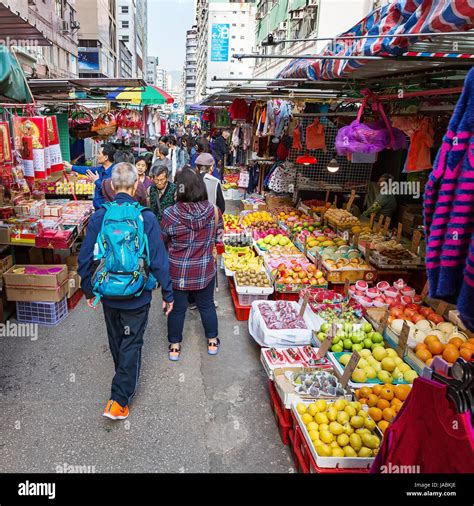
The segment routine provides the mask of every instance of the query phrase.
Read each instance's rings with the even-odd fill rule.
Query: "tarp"
[[[25,75],[16,58],[7,47],[0,45],[0,96],[2,96],[9,100],[21,103],[32,103],[33,99],[28,88]],[[2,100],[0,97],[0,103]]]
[[[397,0],[371,13],[359,23],[338,37],[349,36],[380,35],[379,38],[344,40],[335,44],[331,42],[320,55],[329,56],[400,56],[406,51],[408,47],[418,41],[423,40],[421,36],[405,37],[385,37],[389,34],[405,34],[416,33],[465,31],[474,28],[474,0]],[[329,80],[337,78],[348,77],[352,72],[365,64],[364,60],[334,60],[318,59],[312,60],[294,59],[277,77],[292,78],[308,78],[314,80]]]

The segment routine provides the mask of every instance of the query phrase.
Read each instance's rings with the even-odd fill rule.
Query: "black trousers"
[[[115,367],[115,374],[112,382],[111,393],[111,398],[125,408],[136,393],[140,371],[141,361],[141,352],[143,344],[143,336],[147,326],[150,303],[140,308],[129,310],[111,308],[103,305],[104,313],[108,336],[109,344]]]

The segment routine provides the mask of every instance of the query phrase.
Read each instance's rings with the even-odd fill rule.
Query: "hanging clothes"
[[[389,469],[395,466],[413,466],[413,469],[419,469],[419,473],[474,473],[474,431],[470,421],[470,413],[457,414],[447,398],[445,385],[423,378],[417,378],[408,397],[403,404],[394,422],[386,429],[381,446],[371,469],[372,474],[383,472],[382,465]]]
[[[312,150],[320,149],[326,152],[325,133],[325,128],[316,117],[312,124],[306,128],[306,148]]]
[[[302,144],[301,143],[301,125],[298,123],[296,127],[294,128],[293,133],[293,138],[292,147],[293,149],[302,150],[303,148]]]
[[[229,115],[232,120],[238,120],[245,121],[249,113],[249,109],[245,100],[241,98],[235,98],[229,108]]]
[[[467,75],[463,91],[457,104],[425,188],[424,205],[426,245],[426,265],[429,282],[430,296],[434,298],[457,300],[457,306],[462,320],[469,330],[474,331],[474,197],[474,164],[472,114],[474,107],[474,68]]]
[[[269,179],[268,188],[272,190],[276,193],[293,193],[295,188],[296,176],[297,173],[296,168],[294,165],[288,162],[284,162],[283,164],[278,165],[272,174]]]
[[[420,123],[417,129],[410,138],[410,145],[408,151],[406,166],[407,173],[408,172],[427,170],[432,168],[431,154],[430,149],[433,145],[434,132],[429,118],[423,118]]]
[[[228,128],[232,125],[229,113],[226,108],[222,108],[217,110],[216,117],[216,121],[215,126],[218,128]]]

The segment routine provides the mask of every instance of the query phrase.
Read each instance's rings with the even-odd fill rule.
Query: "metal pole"
[[[363,55],[353,56],[330,56],[317,54],[315,55],[272,55],[250,54],[233,54],[232,57],[238,59],[238,60],[250,58],[273,59],[289,59],[296,60],[300,59],[323,60],[383,60],[406,61],[436,61],[444,62],[447,60],[463,60],[474,58],[474,55],[467,55],[467,58],[459,58],[463,55],[459,53],[448,53],[456,56],[437,56],[433,57],[423,56],[404,56],[402,55],[397,57],[389,56],[367,56]]]

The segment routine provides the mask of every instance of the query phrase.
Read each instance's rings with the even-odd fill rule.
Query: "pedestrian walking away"
[[[173,307],[173,293],[166,250],[162,240],[160,227],[153,213],[140,205],[133,198],[138,186],[138,172],[135,166],[128,163],[119,163],[112,172],[112,185],[116,195],[114,202],[104,204],[91,218],[78,260],[81,285],[90,307],[97,307],[98,300],[102,303],[110,350],[114,361],[115,373],[112,381],[111,394],[103,415],[113,420],[126,419],[129,414],[129,404],[137,390],[141,361],[141,354],[153,289],[158,281],[161,286],[164,312],[168,315]]]
[[[213,355],[218,353],[220,346],[216,308],[214,304],[214,287],[216,272],[215,245],[223,230],[223,221],[221,211],[208,201],[206,187],[201,177],[192,169],[185,168],[177,174],[177,203],[165,210],[161,221],[163,238],[168,247],[171,277],[174,291],[174,307],[168,318],[169,359],[174,361],[179,360],[183,338],[183,328],[190,294],[192,295],[199,311],[206,338],[208,342],[208,354]]]

